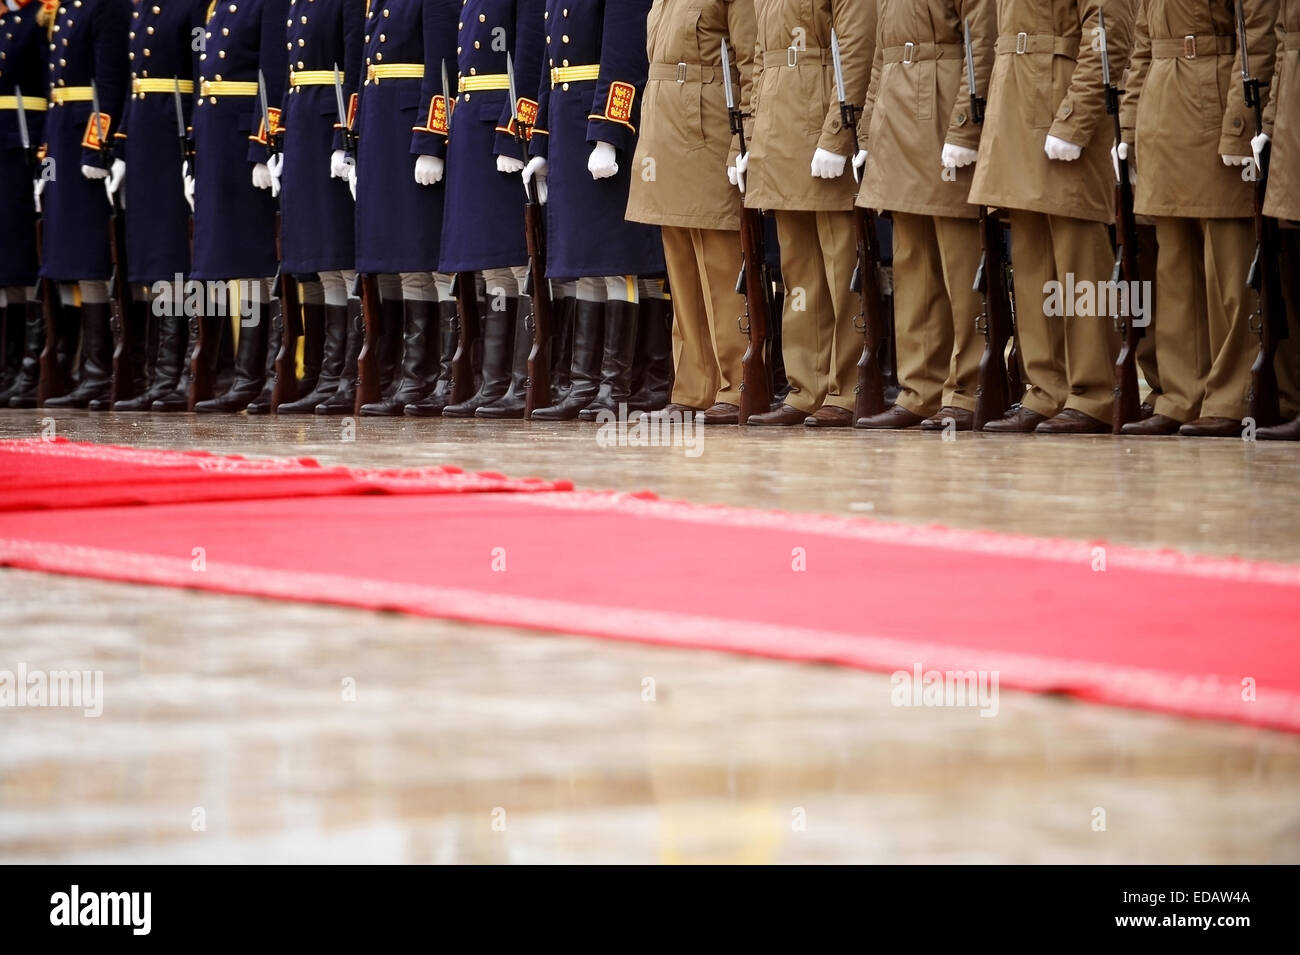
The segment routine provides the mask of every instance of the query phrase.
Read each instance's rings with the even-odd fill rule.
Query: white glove
[[[38,213],[42,211],[41,195],[45,187],[46,180],[42,177],[35,180],[33,196],[34,194],[35,209]]]
[[[252,183],[255,188],[264,190],[271,189],[274,179],[268,165],[264,163],[256,163],[252,170]]]
[[[941,158],[941,163],[945,168],[954,169],[966,167],[976,162],[978,158],[978,152],[970,148],[949,143],[945,143],[942,149]]]
[[[98,180],[105,179],[109,176],[109,171],[95,166],[83,165],[80,170],[85,178],[91,180]]]
[[[348,176],[347,168],[349,164],[345,150],[333,150],[330,157],[330,173],[332,178],[336,178],[342,180],[346,180]]]
[[[852,161],[853,165],[853,174],[856,182],[861,182],[862,176],[869,154],[868,149],[862,148],[854,156]]]
[[[110,193],[117,193],[124,179],[126,171],[126,165],[123,159],[114,159],[112,165],[107,186]]]
[[[195,181],[191,173],[188,159],[183,166],[183,190],[184,196],[193,214],[195,204]]]
[[[614,146],[604,142],[597,142],[589,157],[588,168],[594,180],[598,180],[611,177],[617,174],[619,170]]]
[[[728,168],[728,177],[731,184],[736,186],[742,195],[745,193],[746,185],[746,175],[749,163],[749,156],[747,152],[738,155],[735,165]]]
[[[267,166],[272,178],[271,190],[273,198],[279,195],[280,189],[280,180],[283,167],[283,153],[275,153],[267,160]]]
[[[538,156],[531,158],[522,171],[521,176],[525,184],[531,181],[535,183],[536,194],[539,202],[545,204],[548,198],[547,178],[548,174],[548,163],[544,157]]]
[[[1111,155],[1116,182],[1120,179],[1119,164],[1120,159],[1128,160],[1128,164],[1130,185],[1136,185],[1137,177],[1135,154],[1135,148],[1131,149],[1128,143],[1121,143],[1111,148]]]
[[[1253,156],[1239,156],[1221,155],[1221,160],[1226,167],[1243,167],[1249,165],[1254,161]]]
[[[521,160],[513,157],[505,156],[496,156],[496,167],[498,172],[511,175],[519,173],[525,168],[525,163]]]
[[[355,203],[357,190],[357,174],[355,161],[347,164],[347,179],[351,195]]]
[[[1047,135],[1044,150],[1047,156],[1051,160],[1070,162],[1077,160],[1082,155],[1083,147],[1066,141],[1051,135]]]
[[[414,174],[416,183],[423,186],[430,186],[438,184],[442,180],[445,169],[445,162],[442,158],[426,155],[422,155],[417,158]]]
[[[814,154],[811,165],[811,175],[816,178],[829,179],[834,179],[843,175],[848,157],[842,156],[823,149],[818,148]]]
[[[1257,172],[1262,170],[1261,156],[1264,147],[1271,142],[1271,137],[1266,133],[1261,133],[1254,137],[1251,142],[1254,160]]]

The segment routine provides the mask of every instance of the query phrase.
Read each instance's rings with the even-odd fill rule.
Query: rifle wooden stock
[[[277,291],[280,303],[282,333],[274,363],[275,381],[272,394],[271,411],[275,414],[280,404],[296,401],[298,388],[297,367],[297,343],[300,332],[301,314],[297,281],[283,268],[283,258],[281,214],[277,211],[275,221],[277,256],[280,260],[280,266],[277,276]]]
[[[457,348],[452,359],[452,374],[453,378],[451,404],[458,404],[469,400],[474,394],[473,365],[473,348],[481,335],[475,274],[469,271],[455,274],[454,289],[457,305],[459,327]]]
[[[880,255],[876,213],[870,209],[855,205],[854,214],[857,243],[857,264],[851,284],[852,290],[859,293],[861,330],[864,336],[863,349],[857,365],[857,382],[855,388],[854,420],[876,415],[885,411],[884,382],[881,366],[881,351],[884,343],[883,298],[880,282]]]
[[[130,367],[130,337],[133,330],[128,325],[130,313],[130,290],[127,278],[125,217],[115,193],[109,224],[109,237],[110,255],[113,267],[109,294],[110,324],[114,339],[110,393],[110,404],[136,397],[134,376]]]
[[[1279,342],[1287,337],[1287,317],[1282,293],[1279,259],[1280,241],[1277,222],[1264,214],[1271,149],[1267,143],[1260,153],[1260,169],[1255,181],[1254,204],[1254,218],[1257,246],[1248,281],[1258,295],[1258,330],[1260,348],[1251,368],[1248,396],[1248,413],[1258,426],[1265,427],[1280,423],[1281,417],[1275,359]]]
[[[973,427],[977,432],[988,422],[1002,418],[1013,403],[1021,397],[1024,388],[1017,390],[1015,382],[1019,381],[1018,367],[1009,372],[1007,353],[1008,342],[1014,339],[1012,293],[1008,277],[1008,256],[1002,224],[985,206],[980,208],[981,257],[973,288],[981,294],[984,308],[976,325],[985,337],[986,343],[979,364]],[[1013,347],[1012,358],[1014,368],[1016,355]]]
[[[59,291],[56,282],[47,278],[41,278],[38,283],[40,288],[42,321],[44,328],[44,342],[39,358],[38,405],[43,405],[47,399],[61,396],[69,392],[71,384],[58,355],[60,304],[58,300]],[[36,225],[36,245],[39,258],[43,259],[43,221],[38,218]]]
[[[190,325],[190,331],[194,338],[194,347],[191,357],[189,390],[187,400],[187,409],[192,412],[198,402],[212,398],[214,394],[213,371],[220,342],[220,327],[206,315],[206,307],[211,302],[207,294],[202,297],[203,309]],[[194,218],[191,212],[187,226],[191,265],[193,261],[194,237]]]
[[[531,287],[533,340],[527,361],[528,380],[525,403],[525,419],[530,418],[535,409],[551,405],[551,356],[553,325],[553,303],[545,274],[546,248],[544,209],[539,203],[529,201],[525,204],[524,215]]]
[[[1116,361],[1114,372],[1115,381],[1112,420],[1112,433],[1119,434],[1124,424],[1137,420],[1141,417],[1137,365],[1138,343],[1145,333],[1145,328],[1134,321],[1134,315],[1113,316],[1121,338],[1121,346]],[[1121,167],[1120,179],[1116,187],[1116,260],[1111,282],[1123,281],[1130,290],[1136,289],[1141,279],[1138,260],[1138,240],[1132,184],[1129,180],[1127,167]],[[1130,313],[1135,295],[1129,295]],[[1150,302],[1146,306],[1149,314]]]
[[[769,357],[770,337],[769,333],[773,319],[771,286],[766,269],[762,214],[756,209],[742,208],[740,234],[742,257],[742,272],[737,291],[743,291],[745,302],[745,332],[749,338],[742,360],[742,379],[740,391],[739,424],[746,424],[751,416],[770,412],[773,396]]]
[[[378,341],[382,319],[380,296],[377,274],[362,274],[361,279],[361,291],[364,337],[357,361],[358,383],[354,412],[358,414],[362,405],[381,401],[382,393],[378,356]]]

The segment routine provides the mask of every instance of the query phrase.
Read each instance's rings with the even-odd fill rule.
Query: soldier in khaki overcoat
[[[950,418],[959,430],[972,429],[981,345],[974,324],[982,303],[972,284],[982,252],[977,209],[967,201],[982,127],[972,120],[963,42],[963,23],[969,23],[978,92],[986,90],[993,62],[996,31],[996,0],[880,0],[875,61],[864,114],[869,132],[863,145],[867,156],[858,205],[892,211],[894,235],[894,302],[899,393],[893,408],[856,423],[859,428],[880,429],[913,427],[937,430]]]
[[[1110,280],[1114,256],[1106,226],[1114,217],[1114,176],[1110,154],[1115,134],[1105,110],[1100,44],[1095,44],[1099,13],[1104,7],[1111,67],[1117,83],[1130,55],[1137,0],[998,0],[998,38],[987,112],[970,201],[1010,210],[1019,345],[1028,389],[1021,404],[984,429],[1003,432],[1098,433],[1109,431],[1113,399],[1113,362],[1118,343],[1112,322],[1082,296],[1077,299],[1061,292],[1086,287],[1097,289]]]
[[[726,185],[728,167],[734,166],[740,148],[731,133],[723,85],[721,46],[726,41],[733,62],[733,77],[742,110],[749,109],[756,32],[753,0],[655,0],[647,21],[648,78],[642,108],[640,136],[634,160],[627,219],[660,225],[674,316],[673,333],[674,381],[669,412],[703,412],[706,424],[737,423],[742,361],[747,341],[737,322],[742,302],[734,287],[741,263],[739,228],[742,197]]]
[[[851,427],[857,364],[863,340],[853,323],[857,311],[850,285],[856,256],[852,210],[858,185],[847,169],[855,151],[851,131],[843,127],[830,50],[831,29],[836,31],[841,51],[847,100],[858,107],[864,102],[873,61],[877,14],[875,0],[755,0],[757,40],[754,68],[754,132],[749,154],[738,161],[738,172],[747,177],[746,206],[774,211],[781,252],[781,267],[786,291],[782,330],[784,364],[791,389],[784,405],[775,411],[751,417],[749,424],[772,426],[806,424],[827,427]]]
[[[1159,305],[1152,324],[1162,387],[1150,417],[1124,425],[1123,433],[1133,435],[1240,436],[1242,418],[1247,414],[1250,367],[1259,348],[1248,324],[1255,297],[1246,282],[1255,249],[1251,144],[1256,122],[1244,100],[1236,34],[1234,0],[1141,0],[1122,118],[1136,173],[1135,210],[1156,222]],[[1244,6],[1252,72],[1267,83],[1272,73],[1277,0],[1254,0]]]
[[[1271,140],[1271,158],[1268,188],[1264,210],[1267,215],[1292,222],[1300,222],[1300,0],[1281,0],[1275,32],[1276,49],[1275,70],[1264,115],[1264,133],[1257,137],[1256,148]],[[1283,260],[1282,274],[1290,321],[1290,336],[1280,347],[1277,370],[1284,413],[1297,414],[1297,377],[1300,373],[1300,273],[1300,231],[1286,227],[1281,230]],[[1257,437],[1268,440],[1300,440],[1300,416],[1286,423],[1258,430]]]

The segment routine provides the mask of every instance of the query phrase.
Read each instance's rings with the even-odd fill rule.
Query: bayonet
[[[259,68],[258,77],[258,95],[263,119],[268,155],[274,155],[276,151],[276,146],[264,76],[263,72]]]
[[[190,157],[189,153],[188,132],[184,117],[182,93],[179,78],[174,78],[173,100],[177,130],[183,165],[189,162]]]
[[[845,103],[847,99],[844,81],[842,62],[837,33],[833,28],[830,35],[830,41],[834,76],[838,98],[841,104]]]
[[[450,95],[450,88],[446,63],[444,58],[441,64],[441,77],[447,126],[449,133],[453,101]]]
[[[25,153],[30,153],[31,147],[29,131],[27,121],[25,108],[22,91],[19,87],[15,86],[15,94],[17,117],[19,127],[20,139],[22,147]]]
[[[967,78],[972,117],[973,121],[978,124],[982,124],[984,120],[985,102],[983,98],[978,95],[976,74],[973,58],[973,46],[971,38],[969,20],[965,19],[963,23],[963,37],[966,65]]]

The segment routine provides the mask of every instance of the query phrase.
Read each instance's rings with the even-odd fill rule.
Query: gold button
[[[289,50],[293,49],[292,48],[292,43],[286,43],[286,48]]]
[[[300,22],[304,25],[308,24],[308,19],[305,15],[300,18]]]
[[[298,45],[301,47],[305,46],[305,39],[299,37],[298,41]]]
[[[222,35],[225,36],[229,36],[229,29],[227,28],[223,28],[222,31]]]
[[[298,61],[296,65],[299,70],[303,69],[304,68],[304,64],[302,61]]]
[[[469,93],[465,93],[467,94],[464,94],[464,98],[467,102],[471,99],[471,95]]]
[[[233,3],[229,5],[228,9],[230,13],[235,13],[237,10],[237,5]]]
[[[562,90],[567,91],[569,90],[569,85],[566,81],[566,83],[562,84]]]
[[[379,37],[379,42],[382,43],[386,42],[386,34],[381,33]]]
[[[562,42],[566,44],[570,43],[569,36],[567,35],[563,35],[562,38]]]
[[[477,39],[474,43],[474,47],[475,49],[479,49],[481,44],[480,43]]]
[[[146,31],[148,35],[153,35],[155,31],[154,27],[150,26],[148,26]]]
[[[376,53],[375,58],[377,61],[382,60],[382,53]],[[301,64],[299,68],[303,68],[301,66]]]
[[[478,18],[478,19],[480,23],[485,22],[486,18],[485,14],[480,14]]]
[[[155,15],[160,14],[161,10],[157,4],[151,7],[151,12]],[[232,10],[233,13],[233,7]]]
[[[471,67],[469,73],[470,71],[470,75],[476,75],[476,68]]]
[[[570,61],[567,59],[563,59],[562,62],[562,66],[567,67],[570,65]]]

